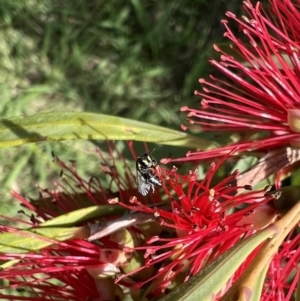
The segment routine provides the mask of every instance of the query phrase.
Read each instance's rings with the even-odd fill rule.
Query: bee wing
[[[151,187],[151,185],[145,182],[145,180],[140,172],[137,172],[137,180],[138,192],[143,195],[146,196],[148,193]]]

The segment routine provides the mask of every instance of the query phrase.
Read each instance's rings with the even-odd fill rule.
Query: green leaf
[[[80,235],[84,235],[84,227],[66,227],[68,226],[72,226],[90,219],[100,218],[105,216],[114,215],[119,215],[124,213],[126,209],[120,206],[114,205],[102,205],[98,206],[93,206],[77,210],[54,218],[39,225],[39,228],[32,228],[25,230],[19,230],[13,233],[4,233],[0,234],[0,253],[26,253],[30,251],[35,251],[46,247],[58,241],[63,241],[74,238],[78,238]]]
[[[41,236],[42,237],[44,237],[52,239],[56,241],[63,241],[68,240],[74,238],[79,238],[77,234],[77,233],[81,231],[84,227],[46,227],[44,228],[34,228],[30,229],[30,232]],[[52,241],[51,244],[53,243]]]
[[[93,206],[76,210],[59,216],[43,223],[39,225],[39,227],[60,226],[72,226],[79,223],[92,219],[99,218],[112,215],[121,215],[127,211],[126,209],[120,206],[114,205],[101,205],[97,206]]]
[[[124,213],[126,209],[120,206],[114,205],[102,205],[98,206],[93,206],[81,209],[65,214],[59,216],[43,223],[39,225],[39,228],[32,228],[25,230],[19,230],[14,233],[4,233],[0,234],[0,253],[26,253],[30,251],[35,251],[46,247],[58,241],[63,241],[77,237],[78,239],[78,235],[82,235],[84,227],[66,227],[68,226],[72,226],[90,219],[100,218],[105,216],[114,215],[119,215]]]
[[[36,251],[51,245],[57,241],[63,241],[69,239],[74,238],[81,228],[77,228],[73,227],[67,228],[58,227],[54,228],[33,228],[29,230],[19,230],[13,233],[4,233],[0,234],[0,253],[26,253],[30,251]]]
[[[186,282],[176,288],[166,296],[160,299],[160,301],[170,301],[174,300],[181,301],[195,301],[193,300],[209,301],[213,299],[213,296],[219,292],[237,269],[254,249],[273,234],[275,230],[271,227],[270,227],[242,241],[226,252],[205,268]]]
[[[12,267],[17,264],[20,260],[19,259],[16,259],[12,260],[5,262],[4,263],[0,265],[0,269],[3,269],[4,270]]]
[[[89,113],[67,112],[55,112],[51,113],[44,113],[38,114],[28,117],[17,117],[9,119],[2,119],[0,122],[0,147],[10,147],[28,143],[47,141],[80,140],[127,140],[148,142],[185,147],[192,149],[206,149],[217,145],[210,141],[186,134],[187,133],[137,121],[108,115]]]

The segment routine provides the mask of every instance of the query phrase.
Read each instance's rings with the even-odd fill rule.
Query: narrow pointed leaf
[[[15,260],[10,260],[6,262],[4,262],[4,263],[0,265],[0,269],[3,269],[4,270],[9,268],[17,264],[20,260],[18,259],[13,259]]]
[[[30,229],[31,232],[40,236],[52,239],[56,241],[63,241],[75,238],[80,238],[79,232],[80,233],[82,233],[81,229],[84,229],[84,227],[48,227],[43,228],[34,228]]]
[[[101,114],[70,112],[55,112],[51,113],[42,113],[27,117],[18,117],[0,120],[0,147],[9,147],[29,143],[45,141],[82,140],[127,140],[149,142],[167,145],[172,145],[190,148],[191,149],[207,149],[216,146],[213,142],[181,132],[158,126],[134,120]]]
[[[93,206],[77,210],[57,217],[45,222],[38,227],[40,228],[32,228],[25,230],[20,230],[13,233],[4,233],[0,234],[0,253],[26,253],[30,251],[35,251],[46,247],[58,241],[63,241],[74,238],[80,238],[80,236],[88,237],[89,233],[88,227],[85,233],[84,227],[65,227],[67,226],[71,226],[90,219],[99,217],[100,218],[106,216],[124,213],[127,210],[122,207],[114,205],[102,205],[100,206]]]
[[[114,215],[119,215],[125,213],[126,209],[120,206],[114,205],[101,205],[97,206],[93,206],[76,210],[66,214],[61,215],[57,217],[47,221],[39,225],[40,227],[59,226],[72,226],[79,223],[92,219],[104,217]]]
[[[32,251],[36,251],[40,249],[44,248],[52,244],[56,241],[62,241],[76,237],[81,228],[77,228],[73,227],[69,228],[53,228],[34,228],[27,230],[20,230],[14,233],[0,233],[0,253],[26,253]]]

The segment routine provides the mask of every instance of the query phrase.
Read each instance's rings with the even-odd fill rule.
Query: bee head
[[[157,165],[157,161],[149,154],[151,153],[145,153],[143,154],[137,158],[136,165],[136,166],[138,170],[142,169],[146,169],[154,167]]]

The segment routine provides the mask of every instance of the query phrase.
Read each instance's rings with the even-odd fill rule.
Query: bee
[[[147,195],[151,187],[154,193],[155,187],[162,186],[162,184],[158,176],[154,173],[154,169],[157,165],[157,161],[151,156],[151,152],[149,153],[145,153],[139,156],[136,161],[136,162],[137,184],[139,193],[145,196]]]

